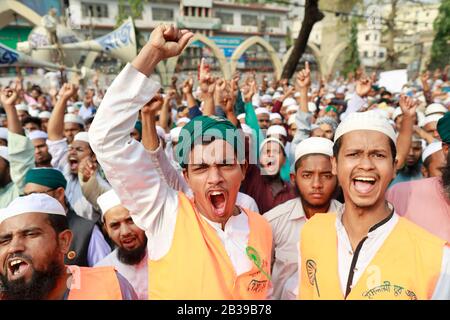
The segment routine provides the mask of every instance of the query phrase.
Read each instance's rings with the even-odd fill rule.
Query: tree
[[[435,35],[432,46],[431,51],[431,60],[430,67],[432,68],[443,67],[448,64],[450,55],[450,0],[443,0],[439,8],[439,12],[437,17],[433,25]]]
[[[305,10],[304,19],[300,30],[297,38],[295,41],[293,49],[283,70],[281,77],[287,79],[291,78],[295,71],[298,63],[304,52],[305,52],[309,36],[315,23],[322,20],[324,18],[324,14],[319,10],[318,4],[319,0],[306,0],[305,5]]]
[[[358,46],[357,39],[358,33],[358,29],[357,24],[358,22],[356,18],[352,18],[351,25],[350,38],[349,47],[347,50],[347,54],[348,52],[344,65],[344,74],[348,74],[350,72],[354,72],[359,68],[361,63],[360,63]]]

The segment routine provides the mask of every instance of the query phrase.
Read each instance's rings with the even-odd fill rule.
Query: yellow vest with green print
[[[444,246],[446,242],[405,219],[400,217],[398,222],[384,242],[355,285],[346,299],[388,300],[428,299],[432,297],[440,273]],[[336,214],[316,215],[305,224],[301,234],[300,246],[301,264],[301,273],[299,277],[299,299],[314,300],[318,299],[333,300],[341,300],[346,298],[341,290],[338,272],[338,249],[336,227]]]

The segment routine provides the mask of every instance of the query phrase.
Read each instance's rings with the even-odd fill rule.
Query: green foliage
[[[350,72],[355,72],[360,66],[360,62],[358,48],[357,38],[358,32],[357,24],[358,20],[352,17],[351,26],[349,46],[346,51],[346,57],[344,65],[344,69],[343,71],[346,76]]]
[[[118,3],[118,14],[116,18],[116,24],[117,28],[119,26],[130,16],[134,19],[141,18],[144,7],[144,3],[148,1],[144,0],[119,0]]]
[[[430,66],[431,68],[444,67],[449,64],[450,58],[450,4],[450,0],[443,0],[439,8],[439,12],[437,17],[434,22],[433,26],[435,34],[431,50],[431,61]]]

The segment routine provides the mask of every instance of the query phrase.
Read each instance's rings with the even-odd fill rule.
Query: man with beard
[[[437,128],[442,139],[442,152],[446,160],[446,163],[442,171],[442,177],[438,176],[409,182],[400,183],[389,189],[386,196],[387,200],[393,204],[399,214],[417,224],[437,236],[450,241],[450,199],[449,195],[450,175],[449,147],[450,141],[450,112],[447,112],[444,117],[439,120]]]
[[[422,169],[421,167],[422,174],[425,178],[436,177],[441,177],[447,162],[443,151],[442,150],[442,141],[435,141],[427,146],[424,151],[422,155]]]
[[[85,158],[90,157],[95,163],[96,159],[89,144],[88,133],[83,131],[76,133],[69,146],[69,139],[64,137],[63,117],[67,102],[76,92],[76,88],[70,84],[65,84],[61,89],[59,93],[60,99],[54,109],[48,125],[48,138],[47,142],[52,159],[52,166],[62,171],[67,181],[66,195],[71,205],[77,214],[89,220],[96,221],[100,220],[100,214],[83,195],[78,176],[79,163]],[[107,182],[97,173],[97,177],[100,184],[108,186]]]
[[[389,184],[395,175],[396,149],[396,135],[388,120],[374,111],[352,113],[343,120],[336,131],[333,151],[332,172],[337,175],[344,194],[345,204],[342,210],[335,214],[314,215],[303,227],[300,240],[299,291],[299,299],[384,299],[450,299],[450,248],[446,245],[446,241],[435,236],[395,213],[394,208],[385,199],[385,193]]]
[[[58,200],[65,210],[70,229],[74,235],[69,252],[65,258],[66,264],[82,266],[93,266],[111,252],[111,248],[105,240],[103,235],[98,226],[93,222],[78,215],[71,206],[65,195],[65,191],[67,182],[62,173],[58,170],[51,168],[38,168],[31,169],[26,173],[25,180],[24,194],[45,193]]]
[[[274,259],[272,276],[273,290],[272,299],[285,299],[289,291],[294,291],[297,284],[298,276],[296,276],[298,268],[298,241],[301,230],[306,221],[317,213],[335,212],[341,208],[342,204],[336,200],[332,199],[333,194],[337,186],[337,178],[332,174],[331,161],[333,149],[333,142],[325,138],[312,137],[304,140],[296,147],[295,174],[291,174],[292,185],[296,185],[298,197],[280,204],[263,215],[271,225],[273,234],[273,255]],[[286,281],[291,277],[295,277],[292,284]]]
[[[110,190],[98,197],[97,201],[102,211],[104,226],[110,238],[117,245],[116,249],[103,259],[96,264],[96,267],[101,266],[112,266],[131,283],[140,300],[148,300],[148,274],[147,261],[148,263],[146,244],[147,246],[147,239],[144,231],[138,228],[134,223],[128,210],[122,206],[119,199],[114,190]]]
[[[15,199],[7,208],[0,209],[0,277],[3,288],[2,299],[11,300],[108,300],[136,299],[136,294],[128,281],[120,275],[112,267],[91,268],[64,265],[64,257],[67,253],[72,239],[72,232],[69,230],[65,210],[57,200],[46,194],[32,194]]]
[[[148,276],[149,298],[157,299],[266,299],[270,281],[271,230],[267,222],[258,214],[236,206],[236,198],[247,167],[243,154],[243,140],[236,127],[226,119],[218,117],[197,116],[182,128],[176,150],[177,160],[183,169],[183,175],[193,193],[191,198],[169,187],[155,167],[157,163],[155,157],[161,147],[160,141],[156,140],[149,151],[129,136],[136,121],[139,110],[153,98],[160,86],[149,77],[158,63],[163,60],[180,54],[194,34],[186,30],[179,30],[173,26],[160,25],[154,29],[148,42],[133,61],[124,68],[106,92],[89,132],[91,145],[110,182],[123,204],[129,210],[135,224],[145,231],[148,239]],[[152,126],[151,130],[156,130],[156,126]]]
[[[10,88],[3,88],[0,99],[7,115],[8,135],[8,147],[0,146],[0,208],[4,208],[13,200],[23,192],[25,173],[34,166],[33,146],[30,140],[24,135],[24,131],[18,118],[15,107],[15,102],[17,98],[17,92]]]
[[[422,151],[422,140],[415,135],[413,135],[411,144],[409,152],[406,158],[405,164],[403,168],[397,171],[396,178],[392,181],[391,186],[392,186],[400,182],[403,182],[415,180],[422,179],[423,177],[421,169],[422,165],[421,159]]]
[[[52,167],[51,162],[52,158],[48,150],[48,146],[46,142],[48,135],[44,131],[36,130],[29,133],[28,137],[34,145],[35,167],[45,167],[50,168]]]

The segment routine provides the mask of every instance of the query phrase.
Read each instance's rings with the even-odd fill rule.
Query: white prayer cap
[[[394,120],[395,122],[395,120],[398,116],[402,115],[402,111],[400,107],[399,107],[395,108],[395,109],[392,114],[392,120]]]
[[[283,95],[281,93],[277,91],[277,92],[274,93],[272,99],[275,100],[273,99],[278,99]]]
[[[279,87],[275,90],[278,92],[282,93],[283,91],[283,87]]]
[[[2,139],[8,141],[8,129],[3,127],[0,127],[0,139]]]
[[[88,132],[83,132],[85,131],[77,133],[74,137],[74,140],[72,141],[81,141],[85,142],[89,144],[89,137]]]
[[[329,156],[333,156],[333,145],[334,145],[332,141],[328,139],[320,137],[310,137],[300,142],[297,146],[295,150],[295,163],[302,157],[309,154],[323,154]]]
[[[170,137],[172,141],[173,142],[177,142],[179,138],[180,134],[180,133],[182,129],[181,127],[176,127],[170,130]]]
[[[272,138],[267,138],[264,140],[262,142],[260,146],[260,154],[262,150],[264,145],[270,142],[274,142],[278,143],[281,147],[284,153],[286,154],[285,150],[285,146],[283,144],[279,139],[271,137]]]
[[[29,131],[28,137],[30,140],[43,139],[47,139],[48,137],[47,133],[43,131],[39,130],[34,130],[30,132]]]
[[[336,91],[337,94],[344,94],[346,89],[346,88],[345,86],[341,86],[337,88]]]
[[[60,202],[52,197],[44,193],[35,193],[25,196],[19,197],[14,200],[5,208],[0,210],[0,223],[9,218],[23,214],[28,213],[36,213],[53,214],[57,215],[66,216],[66,212]]]
[[[268,109],[261,107],[259,107],[255,109],[255,113],[256,115],[265,114],[270,115],[270,111],[269,113]]]
[[[64,123],[77,123],[83,126],[85,125],[85,124],[83,120],[80,116],[68,113],[69,114],[65,114],[64,119]]]
[[[249,126],[246,124],[241,124],[242,131],[243,131],[245,135],[250,136],[252,136],[253,132],[253,131],[250,126]]]
[[[47,111],[44,111],[40,112],[38,117],[41,119],[49,119],[51,117],[51,113]]]
[[[113,189],[110,190],[104,193],[97,198],[97,202],[100,208],[102,213],[102,218],[107,212],[107,211],[114,207],[121,205],[121,202],[119,198]]]
[[[422,127],[430,123],[439,121],[443,116],[443,114],[433,114],[426,116],[422,123],[421,122],[421,127]]]
[[[159,126],[156,126],[157,135],[162,139],[165,141],[165,138],[166,134],[163,128]]]
[[[428,105],[425,110],[425,115],[428,116],[432,114],[445,114],[448,110],[442,104],[438,103],[433,103],[429,105]]]
[[[294,97],[295,98],[297,98],[301,96],[300,92],[295,92]]]
[[[39,110],[35,109],[30,109],[29,111],[29,115],[33,117],[38,117],[40,113]]]
[[[239,120],[245,119],[246,115],[245,113],[242,113],[238,115],[237,118]]]
[[[76,107],[71,106],[69,107],[67,107],[67,113],[72,114],[73,114],[79,109],[74,108]]]
[[[386,135],[396,144],[396,136],[395,132],[393,128],[387,119],[376,112],[372,110],[364,112],[354,112],[350,114],[341,122],[336,130],[335,134],[334,141],[335,142],[342,136],[347,133],[358,130],[368,130],[377,131]]]
[[[316,111],[317,109],[317,107],[315,103],[313,102],[308,102],[308,111],[312,113]]]
[[[287,98],[283,101],[282,106],[284,107],[288,107],[292,105],[297,105],[297,103],[295,99],[288,97],[290,98]]]
[[[265,103],[271,103],[272,101],[272,96],[271,96],[267,94],[265,95],[263,95],[261,99],[262,102]]]
[[[0,146],[0,157],[4,159],[9,162],[8,147],[2,146]]]
[[[428,145],[424,150],[422,154],[422,162],[425,162],[428,157],[437,152],[441,150],[442,150],[442,141],[435,141]]]
[[[329,93],[325,95],[324,99],[326,99],[326,100],[335,98],[335,95],[331,93]]]
[[[266,132],[266,136],[268,137],[275,134],[276,135],[281,135],[286,137],[287,135],[286,129],[283,126],[279,125],[273,125],[269,127]]]
[[[272,95],[274,94],[275,90],[271,87],[269,87],[266,91],[267,94]]]
[[[179,118],[176,122],[177,127],[178,125],[183,123],[186,124],[190,122],[190,119],[186,117],[181,117],[183,118]]]
[[[22,104],[16,104],[15,107],[17,111],[27,111],[28,113],[28,106],[26,104],[20,103]]]
[[[291,105],[288,107],[287,108],[286,112],[297,112],[299,107],[296,105]]]
[[[270,113],[270,120],[272,121],[276,119],[278,119],[282,120],[282,118],[280,114],[278,113]]]
[[[296,114],[291,114],[293,115],[290,115],[287,122],[288,126],[292,126],[291,125],[296,123]]]

